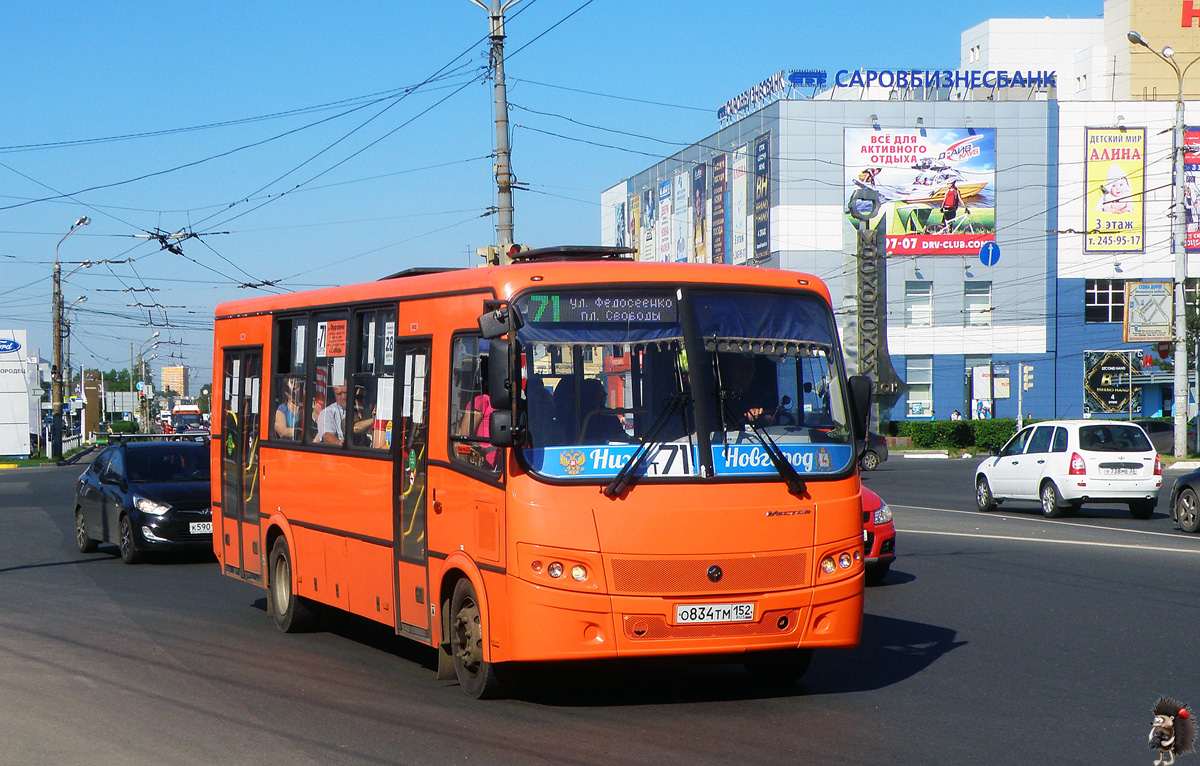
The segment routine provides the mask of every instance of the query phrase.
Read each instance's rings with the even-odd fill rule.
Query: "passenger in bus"
[[[740,428],[747,425],[766,426],[773,425],[776,403],[757,375],[755,357],[735,352],[722,352],[718,355],[718,375],[719,395],[723,405],[726,425]]]
[[[480,394],[474,397],[464,413],[458,427],[459,436],[475,437],[486,442],[490,433],[490,415],[495,410],[491,403],[490,395]],[[479,446],[488,468],[495,468],[500,454],[497,449],[489,444]]]
[[[274,427],[275,433],[278,437],[294,441],[300,438],[302,415],[302,407],[301,382],[295,379],[288,378],[284,383],[284,400],[276,409],[274,420]]]
[[[579,400],[576,408],[575,375],[565,375],[560,380],[554,391],[553,397],[559,444],[596,444],[614,441],[628,441],[628,435],[615,414],[602,412],[607,408],[607,395],[603,383],[595,378],[587,378],[579,382]]]
[[[333,385],[334,402],[329,404],[321,411],[317,421],[317,435],[314,442],[335,445],[341,445],[344,441],[344,426],[346,415],[345,405],[347,394],[346,385]]]
[[[356,386],[354,401],[354,415],[352,428],[351,441],[354,446],[379,446],[373,443],[372,431],[375,421],[375,405],[365,386]]]

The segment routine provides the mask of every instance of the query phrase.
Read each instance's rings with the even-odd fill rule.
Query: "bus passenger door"
[[[260,583],[263,577],[262,556],[260,550],[259,464],[258,460],[262,357],[262,347],[254,349],[225,349],[223,371],[223,415],[221,472],[224,560],[225,572]]]
[[[427,464],[430,360],[431,344],[429,340],[397,343],[397,359],[391,437],[394,471],[394,550],[397,632],[427,641],[430,637],[430,625],[426,522],[427,506]]]

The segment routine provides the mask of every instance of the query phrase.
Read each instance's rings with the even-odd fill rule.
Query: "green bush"
[[[110,424],[113,433],[137,433],[137,428],[136,423],[133,421],[115,421]]]
[[[968,421],[974,426],[974,445],[981,451],[988,451],[1001,447],[1016,431],[1017,421],[1013,419],[999,419],[976,420]]]
[[[1015,419],[989,419],[984,420],[936,421],[893,421],[891,425],[895,436],[910,438],[914,447],[925,449],[945,449],[974,447],[984,451],[999,447],[1016,432],[1016,423]]]

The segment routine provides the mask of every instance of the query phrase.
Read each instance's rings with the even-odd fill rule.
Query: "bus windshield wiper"
[[[751,432],[759,441],[762,445],[773,465],[784,480],[791,492],[798,495],[803,494],[806,490],[805,483],[776,442],[766,431],[753,423],[749,423],[748,427]]]
[[[745,429],[750,431],[762,446],[772,464],[788,486],[790,492],[799,495],[806,491],[806,484],[792,465],[774,439],[763,429],[750,420],[745,425]],[[721,395],[719,412],[722,416],[723,428],[725,421],[737,422],[730,409],[727,399]]]
[[[661,414],[648,429],[642,442],[627,462],[602,491],[605,496],[612,498],[617,496],[634,482],[638,470],[654,448],[661,444],[657,439],[674,414],[691,402],[691,395],[681,391],[670,398]]]

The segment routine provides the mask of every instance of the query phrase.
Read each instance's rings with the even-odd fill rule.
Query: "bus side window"
[[[396,310],[388,308],[356,312],[355,323],[356,350],[354,371],[347,405],[349,409],[347,430],[351,448],[387,450],[390,446],[389,435],[392,425],[392,410],[394,391]]]
[[[275,360],[272,379],[272,416],[269,439],[299,442],[303,440],[304,429],[306,362],[307,317],[288,317],[277,320],[275,339]]]
[[[492,473],[499,473],[503,466],[502,451],[488,444],[489,418],[492,410],[490,398],[483,390],[487,360],[487,342],[478,336],[456,336],[452,342],[451,417],[450,455],[453,460]]]

